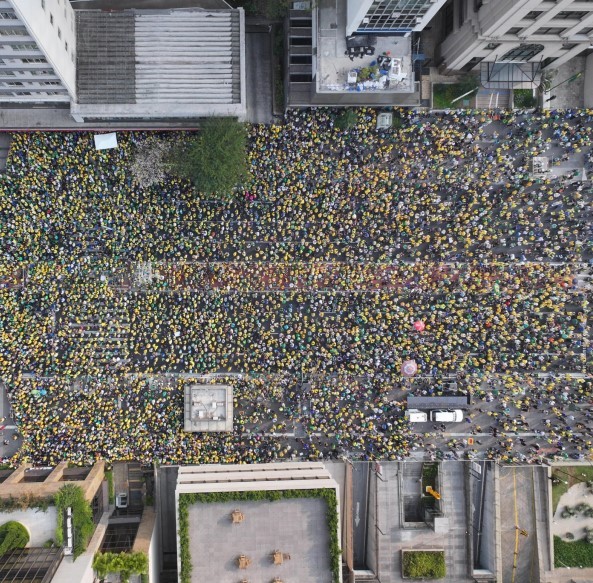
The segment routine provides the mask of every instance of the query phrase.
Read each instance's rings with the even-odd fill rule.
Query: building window
[[[17,17],[15,13],[13,12],[0,11],[0,19],[13,20],[17,20]]]
[[[522,27],[513,27],[509,29],[506,34],[515,35],[517,35],[522,29]]]
[[[12,87],[23,86],[23,83],[18,81],[13,81],[15,82],[8,82],[6,83],[7,85]]]
[[[561,50],[570,50],[577,46],[577,44],[575,43],[563,43],[561,47]]]
[[[50,24],[53,25],[54,23],[54,18],[52,13],[50,13]]]
[[[46,63],[46,62],[45,58],[39,57],[41,58],[27,58],[21,59],[21,62],[25,64],[29,64]]]
[[[0,72],[0,75],[5,76],[13,77],[15,76],[15,72],[14,71],[6,70]]]
[[[46,8],[45,4],[45,0],[41,0],[41,5],[43,10],[47,9]]]
[[[61,39],[62,37],[62,33],[60,28],[58,26],[58,38]]]
[[[27,33],[26,29],[0,29],[0,36],[27,36]]]
[[[586,16],[589,13],[586,11],[572,11],[566,10],[568,11],[561,11],[555,14],[552,19],[580,19]]]
[[[535,10],[527,13],[523,18],[529,20],[535,20],[544,12],[542,11]]]
[[[485,49],[490,50],[494,50],[502,45],[500,43],[496,43],[492,42],[486,45]]]
[[[536,35],[559,35],[566,29],[562,27],[544,27],[537,29],[535,32]]]
[[[483,4],[483,0],[474,0],[474,12],[478,12],[480,8],[481,8]]]
[[[69,42],[65,41],[64,46],[65,46],[65,50],[68,51],[68,43]]]
[[[543,60],[541,65],[542,67],[542,69],[544,69],[557,60],[558,57],[549,57]]]
[[[525,44],[527,45],[522,45],[511,50],[501,57],[500,61],[507,62],[524,62],[528,61],[545,49],[544,46],[540,44]]]
[[[37,45],[33,43],[24,43],[22,44],[18,44],[12,45],[13,52],[14,51],[20,51],[37,50]]]
[[[588,27],[581,29],[579,33],[577,34],[582,34],[587,35],[593,32],[593,27]]]

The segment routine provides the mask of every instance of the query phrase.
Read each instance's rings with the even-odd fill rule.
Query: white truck
[[[410,423],[417,423],[431,421],[442,423],[459,422],[464,419],[463,411],[459,409],[449,410],[435,410],[428,412],[415,409],[408,409],[406,412],[406,416]]]

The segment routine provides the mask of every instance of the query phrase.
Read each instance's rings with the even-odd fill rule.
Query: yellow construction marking
[[[519,535],[520,531],[518,525],[518,512],[516,492],[516,469],[513,467],[514,499],[515,528],[515,546],[513,566],[512,577],[511,583],[515,583],[515,578],[517,566],[518,553],[519,539]]]

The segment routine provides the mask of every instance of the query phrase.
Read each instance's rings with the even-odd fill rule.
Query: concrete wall
[[[30,536],[30,543],[26,546],[42,546],[47,540],[55,538],[55,534],[57,515],[56,507],[52,506],[45,512],[39,511],[35,509],[31,509],[0,514],[0,525],[10,521],[16,521],[21,523],[28,529]]]
[[[157,516],[153,507],[145,507],[132,550],[134,552],[142,552],[147,555],[149,562],[149,579],[150,583],[158,583],[160,568],[160,545],[157,539],[160,527],[157,523]]]
[[[347,21],[346,34],[350,35],[354,33],[360,25],[362,20],[373,3],[373,0],[347,0]]]
[[[52,66],[69,92],[74,100],[76,96],[76,70],[75,65],[76,43],[74,20],[74,11],[68,0],[25,0],[9,0],[19,18],[26,26],[29,32],[45,55],[47,60]],[[53,24],[50,23],[50,14],[53,18]],[[67,51],[65,42],[68,46]]]
[[[593,108],[593,53],[586,58],[585,72],[584,79],[584,108]]]
[[[73,484],[79,486],[83,489],[85,495],[85,499],[90,502],[94,497],[104,478],[104,461],[98,461],[92,468],[84,481],[74,481],[66,482],[60,481],[63,470],[67,465],[65,462],[59,464],[47,478],[44,482],[31,482],[29,483],[22,481],[27,469],[31,467],[31,464],[24,464],[15,470],[4,482],[0,484],[0,498],[17,497],[28,495],[32,495],[38,497],[50,497],[57,493],[65,484]]]

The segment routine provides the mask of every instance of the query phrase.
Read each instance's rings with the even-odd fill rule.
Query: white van
[[[417,409],[409,409],[405,411],[410,423],[424,422],[428,422],[428,416],[426,412],[421,411]]]
[[[459,409],[453,410],[435,410],[430,412],[430,417],[431,421],[439,422],[443,423],[452,422],[459,422],[463,420],[464,416],[463,411]]]

